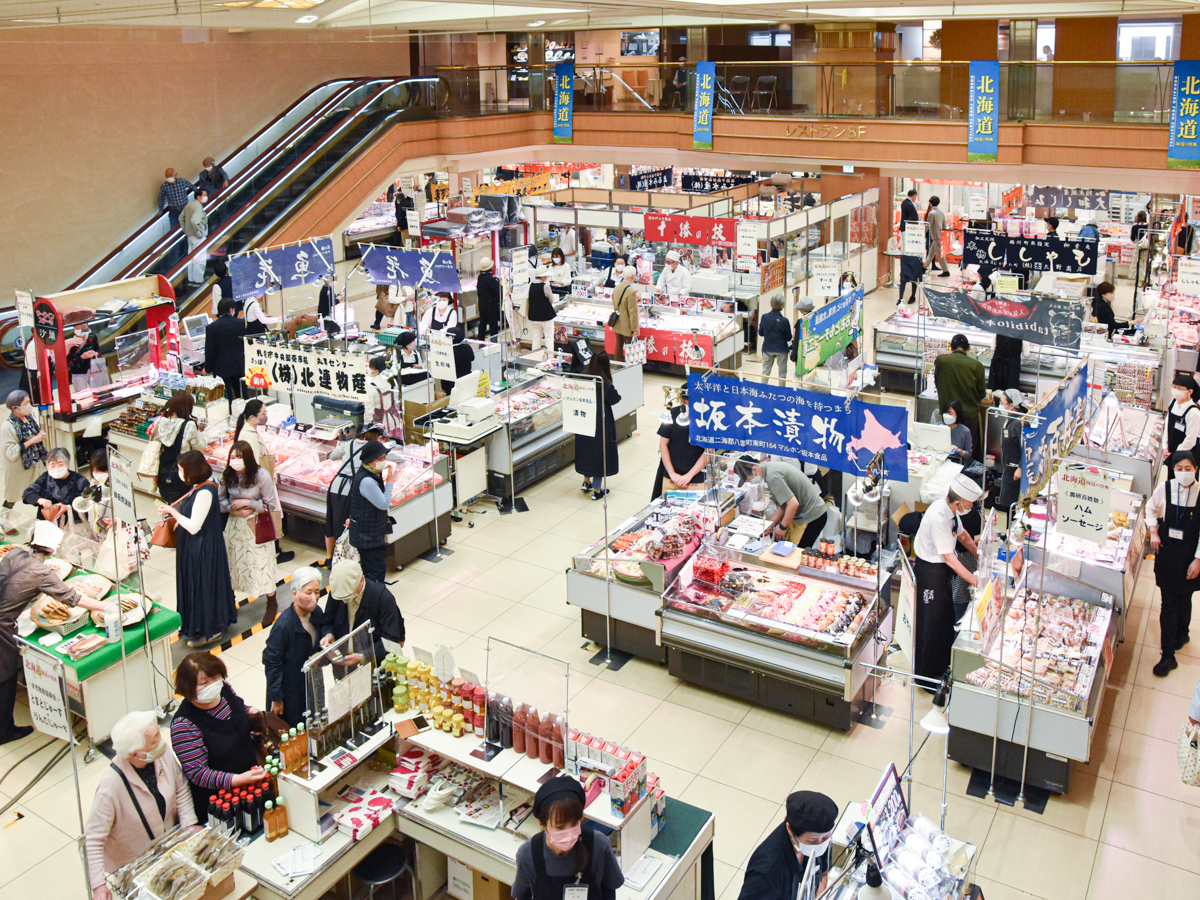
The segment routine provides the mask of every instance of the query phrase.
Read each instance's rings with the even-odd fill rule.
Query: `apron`
[[[1164,461],[1167,471],[1167,479],[1172,481],[1175,477],[1171,459],[1185,437],[1187,416],[1194,407],[1190,404],[1181,415],[1176,415],[1174,411],[1174,400],[1168,408],[1167,429],[1167,453]]]
[[[1177,506],[1170,501],[1172,487],[1169,483],[1166,487],[1166,507],[1159,526],[1161,546],[1154,563],[1155,580],[1157,587],[1176,593],[1200,589],[1200,579],[1187,580],[1187,569],[1193,559],[1200,534],[1200,511],[1195,507]],[[1200,492],[1200,485],[1194,484],[1183,493]]]
[[[533,900],[583,900],[575,895],[586,893],[586,900],[601,900],[600,884],[593,885],[582,879],[584,874],[592,876],[589,880],[596,881],[596,868],[594,859],[589,861],[589,871],[578,876],[559,877],[549,876],[545,867],[545,833],[539,833],[530,840],[531,854],[535,872],[535,880],[533,888]],[[590,839],[590,834],[582,833],[579,840]],[[572,852],[578,852],[578,842]]]
[[[403,441],[404,437],[403,417],[398,408],[396,391],[384,391],[372,388],[378,391],[379,399],[373,410],[372,422],[383,426],[386,434],[390,437]]]
[[[953,572],[945,562],[931,563],[917,557],[914,563],[917,596],[915,613],[913,674],[936,681],[941,679],[950,663],[952,646],[956,636],[954,629],[955,620],[951,579]]]

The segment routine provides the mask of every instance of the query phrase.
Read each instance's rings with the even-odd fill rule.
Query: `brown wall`
[[[1179,53],[1179,60],[1193,60],[1200,59],[1200,14],[1188,14],[1182,16],[1182,24]]]
[[[998,56],[998,20],[954,20],[942,20],[940,52],[942,60],[954,62],[968,62],[974,60],[996,60]],[[965,111],[968,103],[970,83],[969,66],[943,67],[941,83],[941,102],[944,107],[949,106]]]
[[[1076,116],[1083,120],[1085,114],[1095,121],[1111,120],[1115,99],[1115,67],[1055,66],[1054,76],[1053,107],[1055,115]],[[1055,62],[1106,60],[1117,60],[1118,17],[1093,17],[1089,18],[1058,18],[1055,24]]]
[[[123,241],[153,214],[164,169],[171,165],[193,180],[205,155],[227,155],[309,89],[334,77],[408,75],[410,47],[403,32],[367,34],[351,29],[232,33],[207,29],[79,28],[7,30],[0,39],[0,106],[5,116],[6,139],[0,147],[0,171],[4,172],[0,208],[0,307],[12,306],[14,287],[47,294],[65,287]]]

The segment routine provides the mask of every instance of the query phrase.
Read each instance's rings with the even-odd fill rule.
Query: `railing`
[[[965,120],[969,87],[969,62],[868,62],[864,63],[797,62],[716,63],[715,115],[760,115],[835,118],[850,117],[945,120]],[[1172,62],[1001,62],[999,122],[1166,124],[1169,120]],[[576,64],[574,103],[576,111],[690,113],[695,95],[695,65],[683,64]],[[460,116],[550,110],[553,106],[553,65],[518,67],[438,67],[435,71],[450,87],[449,115]]]

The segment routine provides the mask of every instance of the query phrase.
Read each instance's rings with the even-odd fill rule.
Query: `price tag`
[[[993,284],[997,293],[1004,294],[1012,294],[1017,292],[1020,288],[1020,281],[1018,276],[1014,275],[996,275],[993,279]]]

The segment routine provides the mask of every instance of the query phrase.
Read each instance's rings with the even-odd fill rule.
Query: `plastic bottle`
[[[302,767],[307,765],[308,757],[308,737],[305,723],[302,722],[297,725],[297,744],[296,749],[297,763],[297,767]]]
[[[565,765],[564,723],[562,717],[555,717],[552,733],[552,764],[559,769],[563,769]]]
[[[549,713],[545,713],[541,721],[538,726],[540,735],[539,756],[540,761],[544,764],[551,764],[553,757],[553,740],[552,736],[553,726],[553,722]]]
[[[513,714],[513,748],[516,753],[523,754],[526,752],[526,736],[525,732],[527,713],[525,704],[517,704]]]
[[[253,796],[253,804],[254,832],[260,831],[263,825],[263,818],[262,818],[265,801],[261,788],[255,788]]]
[[[210,820],[214,820],[218,818],[219,810],[219,804],[218,795],[209,795],[208,816]]]
[[[220,815],[219,817],[221,822],[225,824],[229,824],[234,820],[230,803],[223,803],[221,809]]]
[[[283,759],[283,771],[287,772],[291,772],[295,769],[296,757],[296,741],[297,733],[295,727],[288,730],[286,741],[281,748]]]
[[[525,722],[525,755],[531,759],[538,759],[540,755],[540,719],[536,708],[531,706],[528,710]]]
[[[498,710],[494,693],[490,693],[486,699],[485,716],[486,734],[486,738],[489,743],[496,744],[500,744],[500,730],[498,717]]]
[[[284,800],[281,796],[276,802],[277,828],[277,837],[286,837],[289,832],[287,812]]]
[[[265,835],[268,842],[272,842],[278,837],[274,805],[273,801],[267,800],[264,805],[264,821]]]

